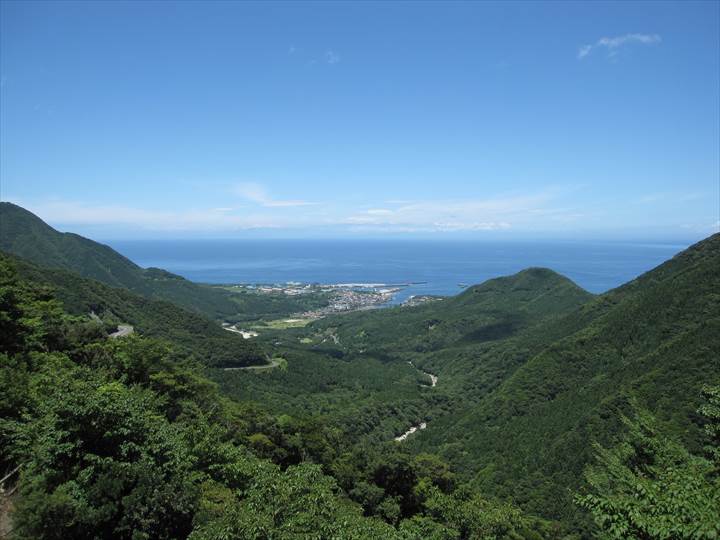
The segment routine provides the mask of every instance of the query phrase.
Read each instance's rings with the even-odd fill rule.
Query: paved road
[[[402,442],[406,440],[408,436],[418,431],[427,428],[427,422],[422,422],[415,426],[410,427],[406,432],[401,435],[394,438],[394,440],[398,442]],[[429,376],[431,380],[431,387],[436,387],[438,380],[437,376],[427,372],[418,369],[412,362],[413,361],[408,361],[408,364],[419,371],[425,375]]]
[[[130,325],[118,325],[118,330],[108,335],[110,338],[114,338],[125,337],[133,333],[135,329]]]
[[[252,366],[240,367],[224,368],[225,371],[242,370],[265,370],[274,368],[279,366],[282,360],[278,359],[271,359],[269,364],[263,365],[256,365]]]

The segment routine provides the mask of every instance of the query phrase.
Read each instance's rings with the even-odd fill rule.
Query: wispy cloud
[[[639,199],[638,202],[645,204],[664,202],[674,204],[695,201],[704,197],[703,193],[697,192],[689,192],[669,191],[667,192],[656,192],[647,194]]]
[[[308,206],[318,204],[312,202],[301,200],[280,200],[271,198],[264,186],[256,183],[241,183],[234,186],[232,190],[234,194],[243,198],[249,201],[265,207],[289,207]]]
[[[589,54],[593,47],[592,45],[584,45],[579,48],[578,53],[578,59],[582,59],[583,58]]]
[[[419,232],[488,231],[504,230],[533,223],[566,220],[572,221],[582,216],[572,209],[558,209],[548,206],[554,197],[551,192],[529,195],[496,197],[483,199],[416,201],[399,201],[395,208],[374,208],[354,213],[343,220],[344,224],[368,230]]]
[[[339,63],[341,59],[339,55],[335,52],[331,50],[329,50],[325,52],[324,56],[325,62],[331,65]]]
[[[593,44],[586,44],[579,47],[577,54],[577,58],[581,60],[590,54],[595,49],[602,48],[608,51],[608,56],[612,57],[617,54],[618,50],[623,46],[633,43],[637,43],[647,45],[653,45],[661,42],[661,37],[657,34],[649,34],[631,33],[620,36],[610,37],[603,37]]]
[[[486,198],[379,201],[360,206],[347,202],[337,201],[332,204],[315,204],[300,200],[273,199],[262,185],[255,183],[242,183],[230,187],[233,193],[247,202],[236,206],[227,200],[227,195],[204,208],[145,208],[52,199],[37,201],[12,200],[66,231],[98,226],[110,229],[166,232],[231,233],[237,231],[260,229],[292,231],[305,230],[324,231],[329,234],[438,233],[482,232],[511,230],[516,231],[544,229],[581,221],[585,218],[576,208],[558,206],[558,197],[563,197],[562,189],[548,189],[533,193],[492,196]]]
[[[38,215],[42,219],[56,226],[107,226],[156,231],[222,231],[282,228],[292,226],[291,221],[282,217],[250,213],[232,214],[236,209],[228,208],[191,209],[176,211],[142,209],[120,205],[98,205],[84,202],[55,200],[36,202],[28,202],[16,199],[8,199]]]
[[[295,45],[291,45],[287,52],[288,56],[294,56],[299,61],[305,61],[307,65],[313,65],[324,64],[332,66],[341,62],[341,56],[336,50],[328,49],[323,52],[316,50],[314,52],[302,47],[296,47]]]

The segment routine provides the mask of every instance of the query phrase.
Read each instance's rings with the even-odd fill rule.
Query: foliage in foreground
[[[635,539],[714,539],[720,537],[720,448],[717,441],[720,424],[720,387],[706,387],[704,391],[708,403],[699,410],[706,418],[705,431],[710,441],[707,451],[708,458],[691,454],[684,446],[659,434],[656,420],[648,413],[640,412],[635,420],[623,419],[629,430],[623,441],[610,449],[596,446],[596,464],[588,467],[586,477],[592,493],[575,497],[578,504],[591,512],[601,531],[601,538],[616,540]]]

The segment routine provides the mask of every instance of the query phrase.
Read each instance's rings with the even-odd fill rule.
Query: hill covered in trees
[[[286,368],[258,376],[245,373],[217,373],[211,374],[227,394],[237,398],[257,400],[279,414],[293,409],[326,416],[342,428],[344,437],[375,441],[390,440],[414,425],[463,408],[464,403],[504,380],[524,360],[522,354],[510,361],[506,356],[512,352],[526,353],[517,344],[544,333],[537,328],[571,312],[592,296],[558,274],[544,269],[534,269],[474,287],[458,297],[435,301],[414,307],[400,307],[328,317],[301,328],[278,331],[264,330],[259,339],[271,350],[288,360]],[[433,362],[444,357],[462,358],[483,353],[485,362],[474,367],[465,362],[458,366],[457,384],[450,383],[451,368],[444,372],[437,387],[431,388],[431,379],[417,368],[438,374]],[[495,355],[493,351],[503,348],[503,355]]]
[[[256,340],[244,341],[195,311],[180,307],[194,302],[192,294],[177,304],[81,275],[57,263],[48,268],[11,255],[0,256],[0,465],[17,493],[0,507],[0,526],[10,518],[17,538],[392,538],[413,539],[528,538],[716,538],[720,534],[719,389],[720,362],[720,235],[714,235],[624,286],[593,296],[550,269],[533,268],[474,286],[458,296],[417,305],[330,316],[300,328],[266,328]],[[17,230],[27,253],[56,249],[55,260],[63,260],[64,241],[44,230],[36,235]],[[260,362],[272,354],[277,368],[258,371],[217,369]],[[120,323],[133,323],[138,334],[112,341],[107,335]],[[399,443],[393,438],[420,424],[427,426]],[[98,263],[96,244],[88,257]]]
[[[191,359],[166,342],[133,336],[110,341],[101,322],[67,314],[45,286],[20,277],[7,257],[0,261],[0,466],[9,473],[2,480],[15,486],[0,495],[2,532],[16,538],[191,538],[196,540],[234,538],[346,538],[366,539],[462,538],[511,536],[515,538],[557,537],[558,526],[523,514],[510,504],[489,500],[457,486],[446,464],[431,454],[413,456],[390,444],[380,448],[353,448],[334,436],[334,429],[303,416],[274,417],[256,406],[239,404],[222,396]],[[365,477],[350,494],[347,483],[354,474]]]
[[[0,249],[40,265],[72,271],[84,277],[91,278],[113,287],[123,287],[148,298],[167,300],[215,318],[238,311],[237,307],[226,294],[211,288],[198,285],[172,273],[156,268],[143,269],[108,246],[88,239],[76,234],[58,232],[32,213],[12,203],[2,202],[0,206]]]
[[[666,432],[678,437],[692,449],[699,450],[702,438],[694,411],[698,409],[702,384],[720,382],[720,235],[714,235],[633,281],[588,302],[572,314],[552,324],[561,337],[548,342],[491,393],[485,395],[458,418],[437,422],[437,430],[428,430],[427,437],[418,441],[420,448],[438,450],[441,455],[454,456],[453,463],[474,475],[474,483],[483,493],[511,497],[527,509],[555,519],[570,519],[569,489],[580,489],[583,469],[592,457],[592,442],[609,445],[623,428],[620,418],[637,406],[652,411]]]
[[[195,283],[160,268],[142,268],[108,246],[73,233],[61,233],[27,210],[8,202],[0,202],[0,250],[7,252],[44,267],[67,270],[115,288],[124,288],[148,299],[168,301],[211,318],[238,321],[268,317],[279,317],[319,306],[305,298],[297,298],[234,294],[224,289]]]
[[[590,527],[572,501],[572,493],[583,486],[583,470],[593,458],[593,443],[610,444],[625,431],[621,418],[637,407],[656,413],[661,429],[698,451],[702,437],[696,415],[702,384],[720,380],[720,235],[714,235],[632,282],[595,298],[549,270],[532,269],[476,286],[456,297],[410,308],[397,308],[324,319],[294,333],[310,350],[334,349],[334,354],[353,359],[376,358],[391,365],[408,362],[440,378],[432,402],[426,402],[414,422],[427,421],[427,428],[406,441],[415,452],[435,451],[480,492],[511,499],[530,512],[570,524],[580,531]]]
[[[44,285],[20,278],[6,258],[0,264],[0,466],[7,472],[2,482],[13,487],[0,494],[0,532],[14,538],[186,538],[212,540],[232,538],[465,539],[497,539],[580,538],[561,523],[534,517],[507,502],[490,498],[462,480],[440,456],[415,452],[395,443],[375,444],[349,443],[338,435],[335,427],[302,414],[274,416],[260,406],[228,400],[199,372],[199,366],[169,343],[135,336],[110,341],[99,321],[68,315]],[[606,538],[715,538],[720,531],[718,503],[720,499],[720,388],[707,387],[705,404],[696,413],[705,433],[705,457],[660,434],[654,420],[645,414],[627,422],[629,434],[619,446],[597,449],[596,466],[587,470],[588,492],[575,497],[576,505],[593,513]]]
[[[61,301],[64,310],[73,315],[86,318],[91,314],[109,329],[115,329],[120,324],[131,324],[135,331],[147,337],[159,338],[173,343],[176,348],[195,356],[204,366],[235,367],[265,363],[265,354],[255,342],[242,339],[240,335],[223,330],[217,323],[196,312],[187,310],[168,301],[148,299],[126,289],[111,287],[99,282],[62,269],[44,268],[15,257],[3,254],[0,250],[0,261],[16,270],[23,278],[53,290],[54,297]]]

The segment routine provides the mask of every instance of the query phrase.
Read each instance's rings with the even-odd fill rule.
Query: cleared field
[[[260,324],[253,325],[252,328],[255,330],[271,329],[275,330],[279,330],[291,328],[297,328],[304,327],[315,319],[310,318],[293,318],[289,319],[280,319],[268,321],[264,321]]]

